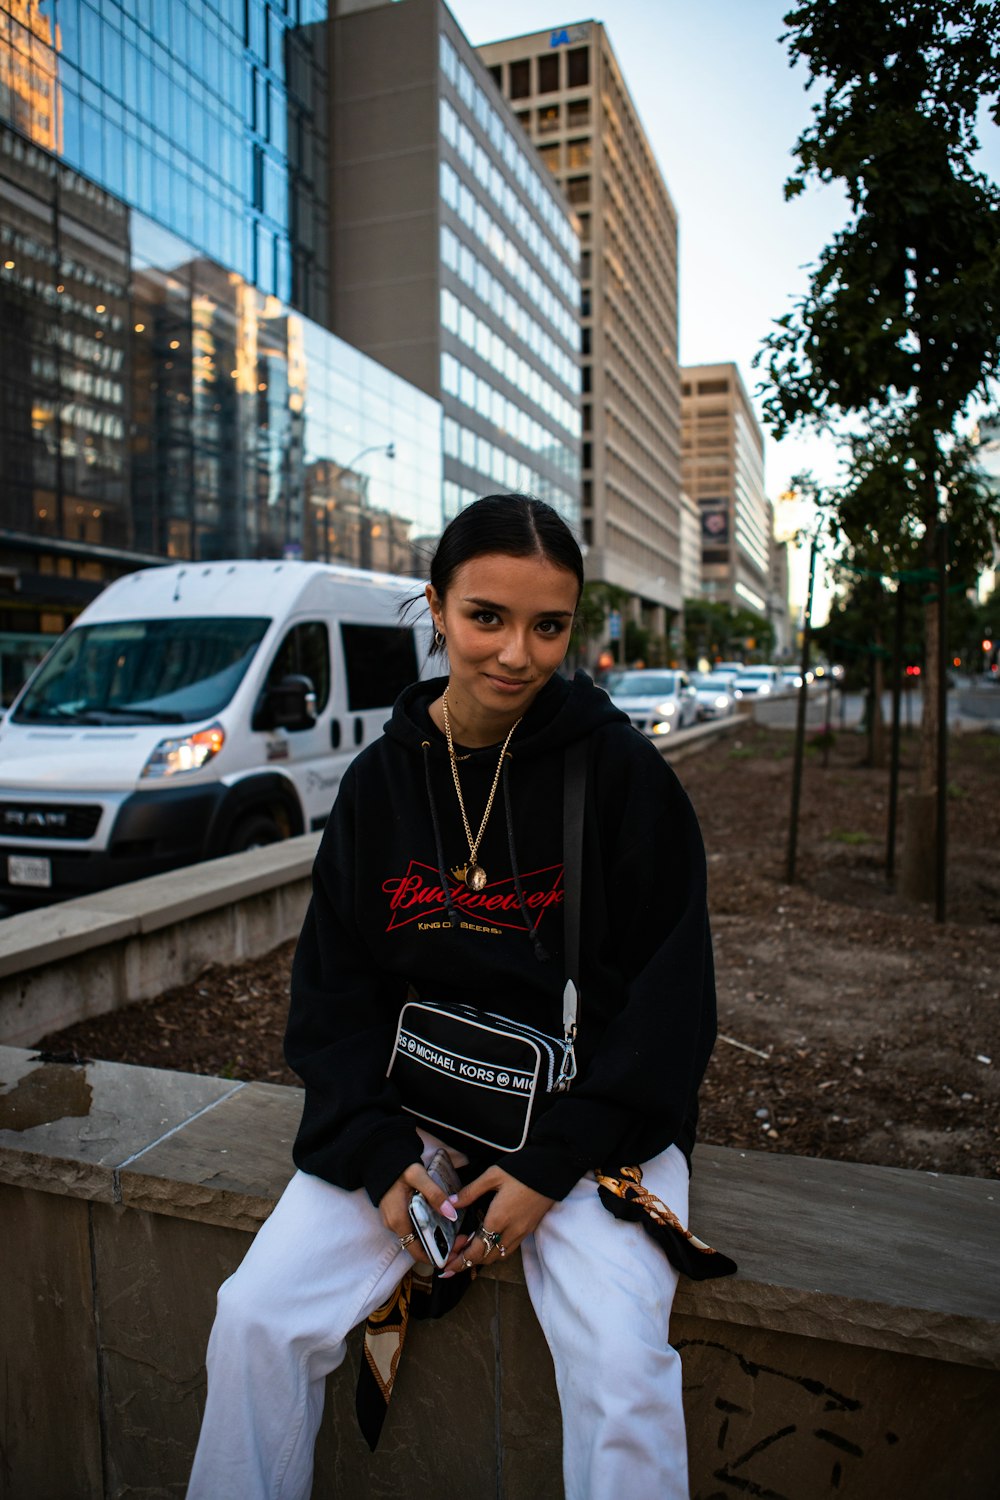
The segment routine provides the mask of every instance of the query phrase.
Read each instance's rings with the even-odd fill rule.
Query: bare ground
[[[930,908],[906,905],[886,884],[884,866],[888,773],[863,766],[864,743],[854,732],[840,733],[825,768],[820,753],[806,755],[795,886],[784,884],[791,777],[791,734],[748,727],[678,767],[700,817],[707,847],[719,993],[720,1037],[703,1087],[701,1138],[719,1144],[987,1177],[1000,1176],[1000,736],[985,733],[952,739],[949,775],[948,922],[936,924]],[[295,1084],[280,1055],[292,943],[261,959],[231,968],[212,967],[189,986],[44,1038],[44,1050],[231,1077]],[[912,785],[915,744],[905,743],[903,785]]]

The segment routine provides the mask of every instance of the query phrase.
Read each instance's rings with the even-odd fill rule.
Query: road
[[[947,696],[947,711],[949,726],[961,729],[979,728],[987,721],[1000,730],[1000,684],[970,685],[968,678],[957,679]],[[834,721],[848,727],[859,725],[863,718],[865,695],[858,693],[843,694],[843,708],[835,701]],[[904,692],[901,697],[901,723],[904,728],[918,728],[922,717],[922,692],[915,688]],[[885,723],[891,723],[892,711],[892,692],[884,692],[882,696],[882,710]]]
[[[978,729],[988,725],[1000,733],[1000,684],[991,683],[972,685],[967,678],[961,678],[949,690],[947,704],[949,726],[961,731]],[[859,729],[863,722],[866,696],[862,693],[842,693],[835,687],[828,715],[835,728]],[[792,693],[776,699],[756,701],[753,706],[757,722],[771,727],[788,729],[794,727],[797,714],[797,695]],[[810,686],[807,725],[812,732],[826,722],[828,689],[820,682]],[[904,730],[919,728],[922,715],[922,694],[916,686],[901,695],[901,723]],[[890,725],[892,713],[892,694],[886,691],[882,696],[882,710],[885,723]]]

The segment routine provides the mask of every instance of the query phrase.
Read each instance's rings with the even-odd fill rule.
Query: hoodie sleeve
[[[600,827],[600,850],[588,839],[584,858],[583,883],[603,878],[608,929],[602,939],[624,977],[624,1002],[608,1019],[576,1083],[537,1119],[526,1146],[503,1162],[512,1175],[549,1197],[562,1198],[588,1170],[644,1161],[676,1141],[689,1157],[693,1141],[698,1088],[716,1037],[716,1010],[713,961],[707,910],[705,855],[695,812],[675,776],[654,748],[637,742],[626,762],[606,766],[588,810]],[[603,998],[582,993],[580,1033],[598,1022]],[[584,916],[591,908],[591,893],[584,891]]]
[[[400,1108],[396,1091],[384,1074],[406,988],[398,978],[381,971],[359,931],[354,914],[356,782],[352,767],[345,776],[315,861],[312,896],[293,961],[289,1015],[285,1038],[285,1059],[305,1084],[304,1110],[292,1155],[298,1168],[351,1191],[363,1186],[375,1205],[407,1166],[421,1158],[421,1138]]]

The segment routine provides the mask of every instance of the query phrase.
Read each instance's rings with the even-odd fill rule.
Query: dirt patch
[[[791,777],[791,735],[749,727],[678,767],[701,820],[708,855],[719,992],[719,1040],[703,1087],[701,1139],[719,1144],[987,1177],[1000,1175],[1000,798],[1000,735],[967,735],[953,740],[950,764],[948,922],[937,925],[929,908],[906,906],[883,877],[889,775],[862,765],[863,743],[853,732],[839,734],[825,767],[818,751],[806,756],[795,886],[784,884]],[[191,985],[45,1038],[43,1049],[236,1078],[295,1084],[280,1055],[292,943],[259,960],[231,968],[212,967]],[[907,742],[902,787],[912,785],[914,744]]]

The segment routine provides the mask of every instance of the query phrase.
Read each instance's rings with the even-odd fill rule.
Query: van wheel
[[[230,854],[242,852],[278,842],[283,836],[281,829],[273,818],[263,813],[248,815],[237,822],[227,841],[225,853]]]

